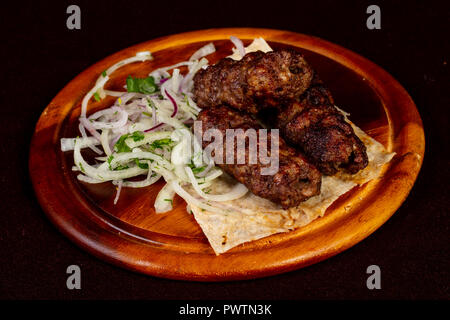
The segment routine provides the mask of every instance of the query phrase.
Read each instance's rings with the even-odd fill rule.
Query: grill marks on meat
[[[280,104],[284,104],[300,96],[309,86],[312,80],[313,74],[312,70],[304,59],[302,55],[292,50],[282,50],[265,53],[259,51],[247,54],[241,61],[235,61],[229,58],[222,59],[216,64],[198,72],[194,78],[194,94],[195,100],[199,107],[204,108],[223,104],[248,113],[255,114],[264,107],[275,107]]]
[[[201,108],[223,105],[252,114],[256,114],[260,111],[267,108],[277,108],[277,114],[275,124],[287,142],[300,148],[317,167],[325,174],[331,175],[336,173],[339,168],[353,174],[367,166],[368,162],[365,146],[355,134],[351,126],[334,106],[334,102],[331,94],[300,53],[293,50],[284,49],[265,53],[259,51],[245,55],[242,60],[236,61],[226,58],[216,64],[198,72],[194,78],[194,99]]]
[[[234,150],[227,150],[224,142],[222,152],[223,164],[216,164],[226,172],[248,187],[251,192],[261,197],[272,201],[279,204],[285,209],[296,206],[308,198],[320,193],[321,175],[314,165],[310,164],[301,153],[286,144],[283,139],[279,139],[278,157],[279,161],[279,170],[273,175],[261,175],[261,168],[267,167],[271,164],[261,164],[259,157],[256,164],[250,164],[249,157],[249,146],[247,137],[245,148],[245,164],[237,164],[237,146],[234,142]],[[257,129],[262,129],[261,125],[254,119],[250,115],[236,111],[225,106],[206,108],[199,113],[198,120],[202,121],[203,130],[214,129],[218,129],[225,138],[226,129],[243,129],[243,133],[248,129],[255,129],[257,133],[258,150],[262,144],[270,153],[271,147],[272,136],[269,129],[266,140]],[[234,154],[234,164],[226,164],[226,154],[232,151]],[[203,140],[203,149],[210,143]],[[238,135],[238,139],[243,137]]]
[[[282,136],[291,144],[301,147],[312,162],[325,174],[331,175],[336,173],[340,167],[349,173],[354,174],[368,165],[368,159],[365,147],[361,140],[356,136],[350,124],[346,121],[344,116],[334,106],[333,98],[328,90],[315,74],[311,85],[297,101],[293,101],[279,112],[277,118],[276,125],[281,131]]]

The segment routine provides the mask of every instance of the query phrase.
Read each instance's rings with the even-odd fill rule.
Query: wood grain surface
[[[407,196],[413,185],[422,164],[425,144],[422,122],[413,101],[399,83],[381,68],[364,58],[344,48],[317,38],[292,32],[266,29],[212,29],[174,35],[145,42],[118,52],[93,65],[75,78],[55,97],[43,112],[36,127],[30,150],[29,169],[35,191],[41,205],[51,221],[71,240],[100,258],[126,268],[151,275],[168,278],[201,281],[217,281],[254,278],[280,273],[310,265],[334,255],[354,245],[372,233],[391,217]],[[217,52],[207,57],[211,63],[231,53],[232,44],[228,39],[231,34],[243,39],[246,44],[256,37],[264,37],[274,48],[290,46],[302,51],[330,89],[338,106],[351,114],[350,119],[397,156],[385,167],[381,178],[350,191],[335,202],[327,211],[325,216],[304,227],[288,233],[274,235],[257,241],[243,244],[220,256],[214,254],[197,223],[185,210],[185,202],[177,196],[174,202],[174,210],[165,214],[155,214],[153,203],[162,182],[143,189],[123,189],[119,203],[114,206],[115,188],[110,184],[90,185],[79,182],[71,169],[73,165],[72,153],[61,153],[59,139],[77,136],[77,120],[80,113],[81,100],[94,84],[99,74],[113,64],[140,51],[149,50],[155,55],[153,61],[128,65],[114,73],[105,88],[121,90],[128,75],[139,76],[147,75],[153,69],[188,59],[198,48],[211,41],[216,45]],[[88,114],[111,104],[113,100],[109,98],[97,103],[91,103]],[[351,211],[343,210],[351,203]]]

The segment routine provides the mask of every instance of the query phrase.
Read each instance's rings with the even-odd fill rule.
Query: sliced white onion
[[[87,129],[91,135],[97,139],[99,142],[100,140],[100,133],[98,133],[87,118],[83,117],[80,116],[79,121],[81,125],[85,128],[81,129],[80,128],[80,133],[86,132],[85,131],[84,129]]]
[[[85,96],[82,101],[81,110],[81,117],[82,117],[86,118],[87,108],[88,103],[89,101],[97,90],[101,88],[103,88],[104,84],[109,80],[109,77],[108,76],[104,77],[103,76],[99,78],[97,82],[94,86]]]
[[[155,208],[155,212],[158,213],[162,213],[167,212],[173,209],[173,200],[175,193],[171,185],[172,184],[166,183],[164,186],[159,192],[155,200],[154,206]]]
[[[198,199],[189,194],[188,192],[183,189],[177,181],[170,181],[170,183],[174,191],[188,203],[186,204],[191,204],[202,209],[212,212],[220,213],[224,213],[225,210],[209,205],[205,202]]]
[[[161,178],[161,175],[154,173],[151,168],[152,165],[150,161],[141,161],[148,165],[149,170],[148,170],[146,179],[139,181],[123,181],[122,184],[123,187],[138,188],[140,188],[148,186],[153,184]],[[113,185],[118,185],[118,181],[112,181]]]
[[[88,138],[85,130],[85,127],[81,121],[81,119],[80,118],[79,130],[81,134],[83,139],[87,139]],[[102,151],[93,145],[88,145],[89,148],[99,155],[102,154]],[[99,140],[100,140],[98,136],[97,138],[97,135],[100,136],[100,135],[96,130],[92,129],[89,131],[96,134],[94,137]]]
[[[120,108],[115,106],[112,107],[108,109],[102,110],[92,115],[89,119],[93,128],[97,129],[117,129],[122,127],[126,124],[128,120],[128,116],[127,112]],[[92,119],[96,119],[104,115],[115,115],[113,114],[118,114],[118,118],[115,122],[111,122],[96,121]]]
[[[202,197],[207,200],[220,202],[233,200],[238,199],[245,195],[248,191],[247,187],[241,183],[237,183],[232,189],[232,190],[224,194],[219,194],[221,195],[216,194],[214,195],[210,194],[206,194],[199,185],[195,177],[191,168],[189,167],[185,167],[186,172],[189,178],[192,185],[197,193]]]
[[[201,178],[202,183],[203,181],[206,182],[211,181],[217,178],[223,174],[223,171],[221,169],[215,168],[211,170],[210,169],[210,174],[206,176]]]
[[[119,97],[127,93],[128,92],[117,91],[107,90],[103,90],[104,93],[109,96]]]
[[[245,48],[242,41],[238,38],[234,36],[231,36],[230,38],[231,42],[235,45],[236,48],[239,52],[242,58],[243,57],[245,56]]]
[[[121,191],[123,183],[123,180],[119,180],[117,188],[117,192],[114,200],[114,205],[116,205],[120,196]]]
[[[171,162],[175,165],[185,165],[190,162],[191,156],[191,141],[193,140],[193,136],[191,132],[185,128],[177,129],[171,133],[171,140],[178,142],[178,144],[173,147],[171,155]]]
[[[112,152],[110,148],[109,141],[109,134],[110,130],[106,129],[104,129],[103,131],[102,129],[101,140],[101,144],[105,153],[107,156],[111,155]]]
[[[127,138],[124,142],[132,149],[143,145],[150,144],[155,141],[163,139],[170,138],[172,133],[171,131],[156,131],[154,132],[149,132],[143,133],[144,137],[142,140],[136,141],[135,141],[131,138]]]
[[[75,140],[77,140],[76,138],[61,138],[60,142],[61,146],[61,151],[66,152],[64,151],[69,151],[74,150]],[[85,138],[78,138],[78,143],[79,143],[81,149],[85,148],[91,145],[98,145],[101,143],[96,138],[92,137],[87,137]]]
[[[182,78],[182,77],[180,74],[180,70],[177,68],[173,70],[171,79],[168,81],[172,81],[171,82],[172,91],[177,92],[179,89],[179,85]]]
[[[90,177],[96,179],[104,181],[115,180],[121,180],[139,175],[147,172],[147,169],[142,169],[137,166],[122,170],[114,171],[104,169],[107,168],[108,164],[104,163],[97,168],[88,164],[84,159],[81,154],[80,150],[80,146],[76,141],[74,148],[74,162],[81,172]]]
[[[211,42],[197,50],[189,59],[189,61],[197,60],[207,55],[214,53],[216,50],[214,44]]]
[[[136,62],[143,62],[147,60],[153,60],[153,58],[151,52],[147,51],[142,51],[144,52],[138,52],[135,56],[121,60],[106,70],[105,69],[106,77],[107,77],[116,70],[124,65]],[[98,79],[106,78],[102,76]]]
[[[195,63],[191,65],[191,66],[188,73],[181,82],[180,92],[187,92],[191,90],[193,86],[193,80],[192,80],[195,74],[202,68],[208,65],[208,60],[204,58],[202,58],[202,59]]]
[[[115,168],[119,164],[124,164],[129,162],[134,159],[142,159],[155,161],[159,165],[169,170],[173,170],[173,165],[162,156],[152,152],[147,152],[140,151],[136,152],[131,152],[115,154],[108,165],[112,168]],[[113,180],[119,180],[118,178]],[[124,170],[129,170],[128,168]],[[124,171],[123,169],[119,171]]]

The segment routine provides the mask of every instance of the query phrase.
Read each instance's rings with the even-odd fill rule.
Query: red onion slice
[[[85,127],[81,121],[81,119],[79,125],[79,130],[84,140],[88,138],[86,132]],[[100,154],[104,153],[102,151],[93,145],[88,145],[89,148],[96,153],[100,155]],[[94,128],[93,132],[97,133],[99,136],[100,138],[101,136]],[[94,138],[100,141],[101,140],[94,136]]]
[[[89,120],[84,117],[80,117],[79,120],[83,127],[87,129],[92,135],[93,136],[99,141],[100,141],[101,137],[100,133],[98,133]]]
[[[174,110],[171,116],[173,118],[178,112],[178,106],[176,102],[172,96],[166,91],[168,90],[165,90],[165,93],[169,99],[172,103],[174,107]]]
[[[164,78],[162,79],[161,79],[159,84],[161,85],[162,84],[166,82],[166,81],[170,79],[171,78]]]
[[[158,123],[160,124],[156,125],[149,129],[143,131],[145,132],[149,132],[155,130],[160,127],[164,125],[164,123]]]

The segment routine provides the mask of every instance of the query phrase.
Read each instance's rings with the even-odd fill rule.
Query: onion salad
[[[144,79],[129,76],[126,80],[125,91],[111,91],[104,88],[111,74],[119,68],[127,64],[153,60],[151,52],[139,52],[134,56],[118,62],[100,74],[95,84],[82,100],[79,128],[80,136],[75,138],[61,138],[61,151],[73,151],[74,166],[72,170],[78,173],[77,177],[80,181],[92,184],[110,182],[116,186],[114,205],[118,202],[122,188],[141,188],[149,186],[162,179],[166,182],[157,195],[154,205],[156,213],[166,212],[172,210],[174,194],[177,194],[187,202],[188,211],[191,204],[206,210],[218,211],[210,202],[221,202],[237,199],[245,195],[248,189],[238,182],[229,192],[222,194],[209,194],[209,186],[223,173],[203,151],[192,131],[192,125],[201,110],[192,99],[193,78],[196,72],[208,66],[208,61],[205,56],[215,52],[215,46],[211,43],[197,50],[187,61],[154,70]],[[107,96],[117,97],[113,105],[108,108],[89,114],[89,102],[93,100],[99,101]],[[96,153],[95,163],[88,163],[80,150],[89,148]],[[180,68],[187,67],[187,73],[181,75]],[[240,42],[233,38],[233,42],[240,46]],[[191,191],[185,190],[188,185]]]

